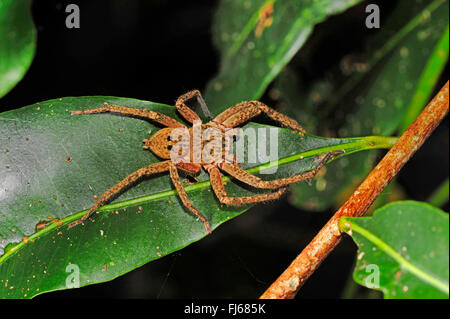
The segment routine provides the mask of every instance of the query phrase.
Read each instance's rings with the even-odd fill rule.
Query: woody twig
[[[449,107],[449,82],[447,82],[439,92],[416,119],[401,136],[395,144],[351,196],[288,267],[262,295],[260,299],[289,299],[294,298],[301,287],[333,249],[337,246],[341,239],[342,234],[338,227],[338,222],[341,217],[359,217],[363,215],[383,190],[412,156],[420,147],[447,114]]]

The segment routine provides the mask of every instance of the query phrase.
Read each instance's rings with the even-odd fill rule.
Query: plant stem
[[[405,164],[420,147],[446,115],[449,107],[449,82],[447,82],[440,91],[402,135],[395,144],[345,203],[340,208],[307,246],[278,278],[263,294],[260,298],[265,299],[287,299],[294,298],[301,287],[333,249],[337,246],[341,239],[342,234],[338,226],[339,219],[345,216],[358,217],[363,215],[378,196]]]

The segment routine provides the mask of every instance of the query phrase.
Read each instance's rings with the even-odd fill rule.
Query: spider
[[[148,149],[163,160],[139,169],[126,177],[121,181],[106,191],[81,218],[69,224],[69,229],[83,222],[100,207],[110,201],[118,194],[144,177],[165,172],[169,172],[171,180],[184,206],[203,222],[206,232],[211,233],[210,224],[203,214],[192,204],[184,188],[179,175],[179,170],[192,177],[204,170],[210,175],[210,183],[215,194],[221,204],[236,206],[278,199],[286,190],[288,184],[312,179],[329,159],[344,151],[334,151],[326,153],[313,170],[283,178],[267,181],[249,173],[240,167],[236,160],[215,162],[205,161],[203,157],[199,160],[195,161],[192,154],[186,161],[174,162],[171,158],[172,147],[180,140],[171,140],[171,134],[175,128],[186,128],[192,137],[193,127],[188,128],[178,121],[166,115],[150,110],[105,104],[101,107],[80,111],[72,111],[71,115],[91,114],[108,112],[147,119],[165,126],[148,139],[144,140],[144,149]],[[259,101],[244,101],[226,110],[208,122],[200,125],[202,130],[210,128],[217,129],[224,136],[227,131],[244,123],[262,113],[277,122],[303,136],[306,131],[294,120],[272,109]],[[176,108],[180,115],[190,124],[201,123],[200,117],[186,104],[189,100],[196,98],[206,116],[212,118],[201,95],[198,90],[192,90],[180,96],[176,102]],[[275,190],[272,192],[248,196],[232,197],[227,194],[221,171],[242,182],[255,188]],[[188,145],[193,150],[192,142]]]

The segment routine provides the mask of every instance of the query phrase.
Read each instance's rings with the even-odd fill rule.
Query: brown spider
[[[279,198],[286,190],[286,185],[313,178],[326,162],[332,157],[342,153],[342,151],[328,152],[320,161],[313,170],[288,177],[269,181],[265,181],[243,170],[235,160],[229,161],[212,162],[203,158],[199,160],[193,160],[194,154],[192,141],[189,145],[191,156],[184,161],[174,162],[171,158],[172,147],[180,140],[171,140],[171,134],[175,128],[188,128],[173,118],[160,113],[149,110],[104,104],[102,107],[81,111],[72,111],[71,115],[100,113],[107,112],[133,116],[154,121],[167,127],[158,131],[149,139],[144,140],[145,144],[144,148],[149,149],[156,155],[165,160],[142,168],[134,172],[104,193],[94,204],[83,217],[69,224],[69,228],[77,225],[83,222],[101,206],[108,202],[116,195],[143,177],[168,171],[174,185],[183,204],[203,222],[207,233],[211,232],[208,220],[191,203],[180,179],[178,172],[180,170],[192,176],[201,172],[202,168],[209,173],[211,186],[220,203],[235,206],[266,201]],[[262,113],[297,133],[302,135],[306,132],[296,121],[272,109],[258,101],[244,101],[226,110],[207,123],[200,125],[202,131],[211,127],[220,131],[223,138],[227,130],[231,129]],[[235,197],[228,196],[222,179],[221,170],[238,180],[256,188],[277,190],[274,192],[249,196]],[[199,90],[193,90],[179,97],[176,102],[176,109],[186,121],[192,124],[201,123],[198,115],[186,105],[187,101],[195,97],[207,116],[209,112]],[[193,126],[187,130],[192,138]]]

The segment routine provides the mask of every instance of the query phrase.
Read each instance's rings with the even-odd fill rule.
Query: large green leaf
[[[142,140],[160,128],[150,123],[133,118],[107,114],[84,116],[70,116],[70,111],[97,107],[106,103],[135,107],[145,107],[177,118],[174,107],[137,100],[112,97],[69,97],[40,103],[0,114],[0,250],[0,293],[0,297],[29,297],[48,291],[66,288],[67,267],[78,267],[80,274],[80,286],[110,280],[148,262],[180,249],[205,236],[204,226],[183,208],[166,174],[148,179],[126,191],[112,203],[100,209],[101,213],[91,218],[83,225],[68,229],[67,223],[80,218],[101,194],[133,171],[157,161],[156,157],[142,147]],[[395,142],[395,138],[372,137],[340,139],[329,139],[307,135],[303,137],[285,129],[278,129],[278,169],[273,175],[261,174],[262,179],[271,179],[311,169],[320,154],[333,150],[346,149],[345,155],[366,149],[389,148]],[[199,182],[185,187],[193,203],[210,221],[212,229],[245,211],[249,206],[236,208],[220,205],[211,190],[207,173],[199,175]],[[227,188],[231,195],[253,193],[245,187],[229,182]],[[243,167],[256,174],[274,164],[244,163]],[[42,220],[48,220],[47,216],[61,219],[62,225],[54,223],[36,232],[35,226]],[[249,123],[246,127],[263,128],[268,126]]]
[[[31,15],[31,0],[2,0],[0,3],[0,98],[7,93],[22,79],[29,67],[33,59],[36,45],[36,34]]]
[[[339,130],[339,134],[345,136],[381,134],[386,135],[394,134],[409,113],[417,115],[417,108],[423,108],[430,93],[430,89],[436,85],[436,81],[444,66],[442,62],[446,57],[442,57],[443,38],[448,37],[448,1],[436,0],[431,3],[422,1],[400,2],[385,25],[380,31],[390,35],[381,43],[381,38],[373,44],[381,47],[373,47],[372,54],[362,72],[357,73],[351,77],[335,92],[328,92],[329,102],[325,104],[325,108],[337,108],[337,114],[345,115],[344,123]],[[322,210],[337,202],[347,189],[354,189],[367,174],[373,166],[377,154],[371,153],[361,153],[351,158],[333,163],[327,168],[328,174],[323,180],[316,179],[313,189],[297,183],[293,188],[296,195],[291,197],[293,205],[304,208]],[[399,31],[398,26],[398,20],[407,19],[406,13],[411,15]],[[298,105],[309,104],[298,101]],[[335,116],[332,121],[340,120]],[[318,95],[313,92],[309,96]],[[327,185],[326,189],[320,185]]]
[[[361,0],[330,0],[308,1],[291,0],[287,1],[265,0],[222,0],[219,5],[213,27],[213,35],[215,43],[221,54],[221,64],[219,73],[208,85],[205,93],[207,100],[215,104],[214,113],[216,114],[232,105],[244,100],[259,99],[271,82],[304,44],[316,24],[324,20],[331,15],[341,12],[360,1]],[[264,11],[267,15],[263,19]]]
[[[405,201],[389,204],[375,211],[372,217],[351,218],[345,217],[339,221],[340,227],[350,235],[358,246],[358,257],[353,276],[356,282],[369,288],[381,290],[387,298],[449,298],[449,221],[448,214],[439,209],[424,203],[411,201]]]

